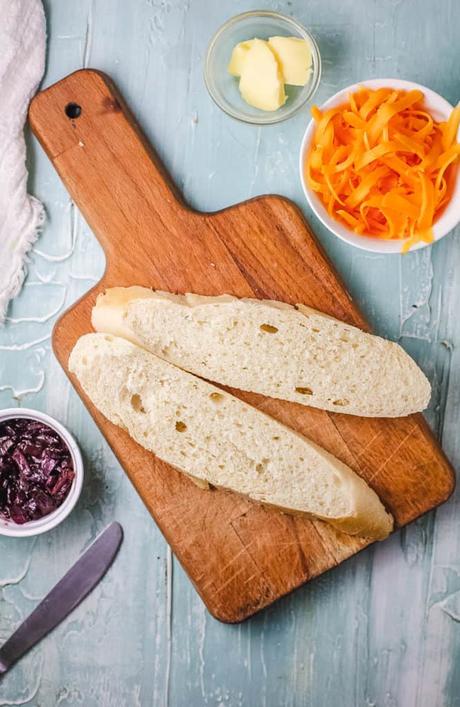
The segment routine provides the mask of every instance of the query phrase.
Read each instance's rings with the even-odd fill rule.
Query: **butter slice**
[[[304,86],[310,77],[312,59],[310,46],[306,40],[294,37],[288,37],[276,36],[270,38],[268,41],[269,46],[277,58],[286,84],[300,86]]]
[[[253,44],[255,40],[253,39],[251,40],[243,41],[236,45],[233,50],[228,68],[228,72],[232,75],[236,77],[240,77],[242,72],[244,62],[247,56],[249,50]]]
[[[284,83],[282,73],[277,60],[266,41],[254,39],[245,54],[241,69],[241,75],[239,87],[242,97],[249,105],[265,111],[274,111],[284,104],[287,98],[284,89]]]

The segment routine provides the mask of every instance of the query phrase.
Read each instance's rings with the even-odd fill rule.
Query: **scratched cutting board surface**
[[[128,435],[97,412],[68,371],[68,355],[79,336],[91,331],[90,314],[97,294],[109,286],[135,284],[177,292],[190,291],[207,295],[227,293],[240,296],[276,299],[295,304],[300,301],[349,323],[369,329],[322,250],[297,206],[280,196],[261,197],[212,214],[195,213],[185,205],[110,80],[99,72],[84,70],[75,73],[37,95],[31,104],[30,117],[32,128],[106,253],[107,268],[101,281],[60,318],[54,330],[53,343],[56,355],[211,613],[224,622],[239,622],[312,578],[333,567],[368,545],[368,541],[344,535],[322,522],[284,515],[223,490],[205,491],[137,445]],[[330,413],[234,390],[235,394],[315,441],[353,468],[374,488],[401,527],[446,500],[454,488],[454,472],[420,414],[400,419],[369,419]]]

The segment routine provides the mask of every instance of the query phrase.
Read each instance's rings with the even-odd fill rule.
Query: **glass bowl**
[[[206,56],[204,74],[205,82],[211,97],[222,110],[237,120],[258,125],[266,125],[280,122],[290,117],[300,109],[315,93],[319,84],[321,72],[321,60],[318,47],[313,37],[303,26],[293,19],[274,12],[266,11],[251,11],[233,17],[220,27],[210,42]],[[238,85],[238,79],[228,73],[227,69],[234,46],[242,41],[255,38],[266,39],[272,36],[296,36],[309,42],[312,55],[312,69],[309,82],[302,87],[286,85],[287,102],[274,112],[266,112],[248,105],[241,96]]]

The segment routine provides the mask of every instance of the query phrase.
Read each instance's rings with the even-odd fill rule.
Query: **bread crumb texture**
[[[300,304],[294,307],[278,302],[249,299],[238,299],[231,296],[211,297],[154,292],[143,288],[113,288],[100,298],[95,309],[96,329],[126,336],[166,360],[188,371],[224,385],[331,411],[371,417],[400,417],[427,408],[431,393],[430,385],[424,374],[400,345],[365,332]]]
[[[290,512],[302,512],[329,521],[346,532],[377,538],[386,537],[392,528],[392,518],[385,510],[374,491],[351,469],[307,439],[224,391],[121,338],[102,334],[89,334],[80,338],[70,356],[69,367],[93,403],[110,421],[125,428],[138,443],[181,471],[214,486],[232,489],[257,501],[278,506]]]

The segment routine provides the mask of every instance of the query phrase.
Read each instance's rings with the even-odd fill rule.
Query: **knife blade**
[[[47,595],[4,644],[0,649],[0,677],[9,670],[13,664],[71,613],[92,590],[103,577],[114,560],[123,538],[123,529],[119,523],[113,522],[107,527]]]

